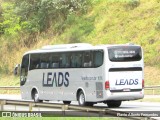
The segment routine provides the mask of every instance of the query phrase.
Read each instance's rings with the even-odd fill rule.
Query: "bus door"
[[[27,54],[28,55],[24,55],[22,60],[21,67],[20,80],[20,86],[21,86],[25,85],[27,78],[28,74],[29,60],[29,55]]]

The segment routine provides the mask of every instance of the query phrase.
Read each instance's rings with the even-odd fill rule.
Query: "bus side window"
[[[75,56],[74,52],[73,54],[72,52],[71,59],[71,67],[74,68],[76,67]]]
[[[41,68],[44,69],[48,68],[49,63],[42,62],[41,65],[40,69]]]
[[[66,66],[66,54],[65,53],[61,55],[60,62],[61,63],[60,66],[61,68],[65,68]]]
[[[72,53],[71,60],[71,67],[75,68],[79,68],[82,67],[82,53],[80,52],[74,52],[76,53]]]
[[[50,67],[53,68],[59,68],[60,66],[60,56],[58,54],[54,54],[53,52],[52,60],[50,64],[51,64]]]
[[[61,55],[61,61],[60,59],[61,62],[60,67],[63,68],[69,68],[70,66],[70,58],[69,60],[70,56],[69,53],[65,53]]]
[[[80,52],[76,57],[76,64],[78,68],[82,67],[82,54]]]
[[[98,67],[102,65],[103,63],[103,52],[101,51],[94,51],[94,67]]]
[[[40,55],[38,54],[31,54],[30,57],[30,70],[37,69],[41,68],[40,67]]]
[[[71,54],[69,52],[66,56],[66,61],[65,66],[66,68],[70,68],[71,66],[71,62],[70,57],[71,59]]]
[[[90,51],[88,51],[84,53],[83,67],[92,67],[92,52]]]
[[[59,63],[51,63],[51,68],[58,68],[59,67]]]
[[[49,62],[50,58],[50,54],[48,53],[44,53],[40,55],[40,68],[43,69],[48,69],[49,68],[49,64],[50,60]]]

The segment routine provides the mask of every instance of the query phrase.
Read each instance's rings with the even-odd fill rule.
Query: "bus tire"
[[[72,102],[70,101],[63,101],[64,104],[68,104],[68,105]]]
[[[78,94],[78,102],[80,106],[85,106],[86,104],[85,100],[85,96],[83,92],[84,91],[80,91]]]
[[[41,102],[43,101],[39,99],[39,95],[37,91],[38,90],[34,90],[32,93],[32,97],[35,103],[36,102]]]
[[[106,102],[109,108],[113,108],[120,107],[120,106],[122,102],[123,101],[108,101]]]

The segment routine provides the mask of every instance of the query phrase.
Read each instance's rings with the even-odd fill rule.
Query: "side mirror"
[[[18,73],[18,69],[20,66],[20,64],[17,64],[14,69],[13,73],[15,74],[13,75],[17,75]]]

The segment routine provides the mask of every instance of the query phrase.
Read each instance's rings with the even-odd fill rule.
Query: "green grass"
[[[145,86],[151,86],[156,85],[160,85],[160,69],[158,67],[154,67],[146,66],[144,70],[144,74]]]
[[[23,118],[25,117],[21,118],[2,118],[5,120],[34,120],[32,119],[37,120],[127,120],[125,118],[115,117],[117,118],[111,117],[104,117],[106,118],[102,117],[44,117],[40,118],[36,117],[32,118],[33,117],[29,118]]]
[[[158,88],[154,90],[145,90],[145,95],[160,95],[160,89]]]
[[[18,81],[20,81],[20,77],[18,76],[8,75],[4,74],[0,74],[0,79],[1,83],[0,81],[0,86],[20,86],[20,82]],[[11,91],[7,90],[1,90],[0,88],[0,94],[20,94],[20,91],[18,90],[9,90]]]
[[[135,101],[146,102],[160,102],[160,98],[142,98],[144,99],[137,100]]]
[[[15,118],[17,117],[11,118],[7,117],[9,118],[3,118],[3,120],[34,120],[32,119],[37,120],[118,120],[116,119],[121,120],[127,120],[124,118],[117,117],[119,118],[115,117],[33,117],[27,118],[23,117],[22,118],[20,117],[19,117]]]
[[[19,76],[9,75],[7,77],[7,74],[1,74],[0,77],[0,81],[3,81],[1,82],[0,82],[0,86],[19,86],[20,84],[19,85],[20,77]]]

